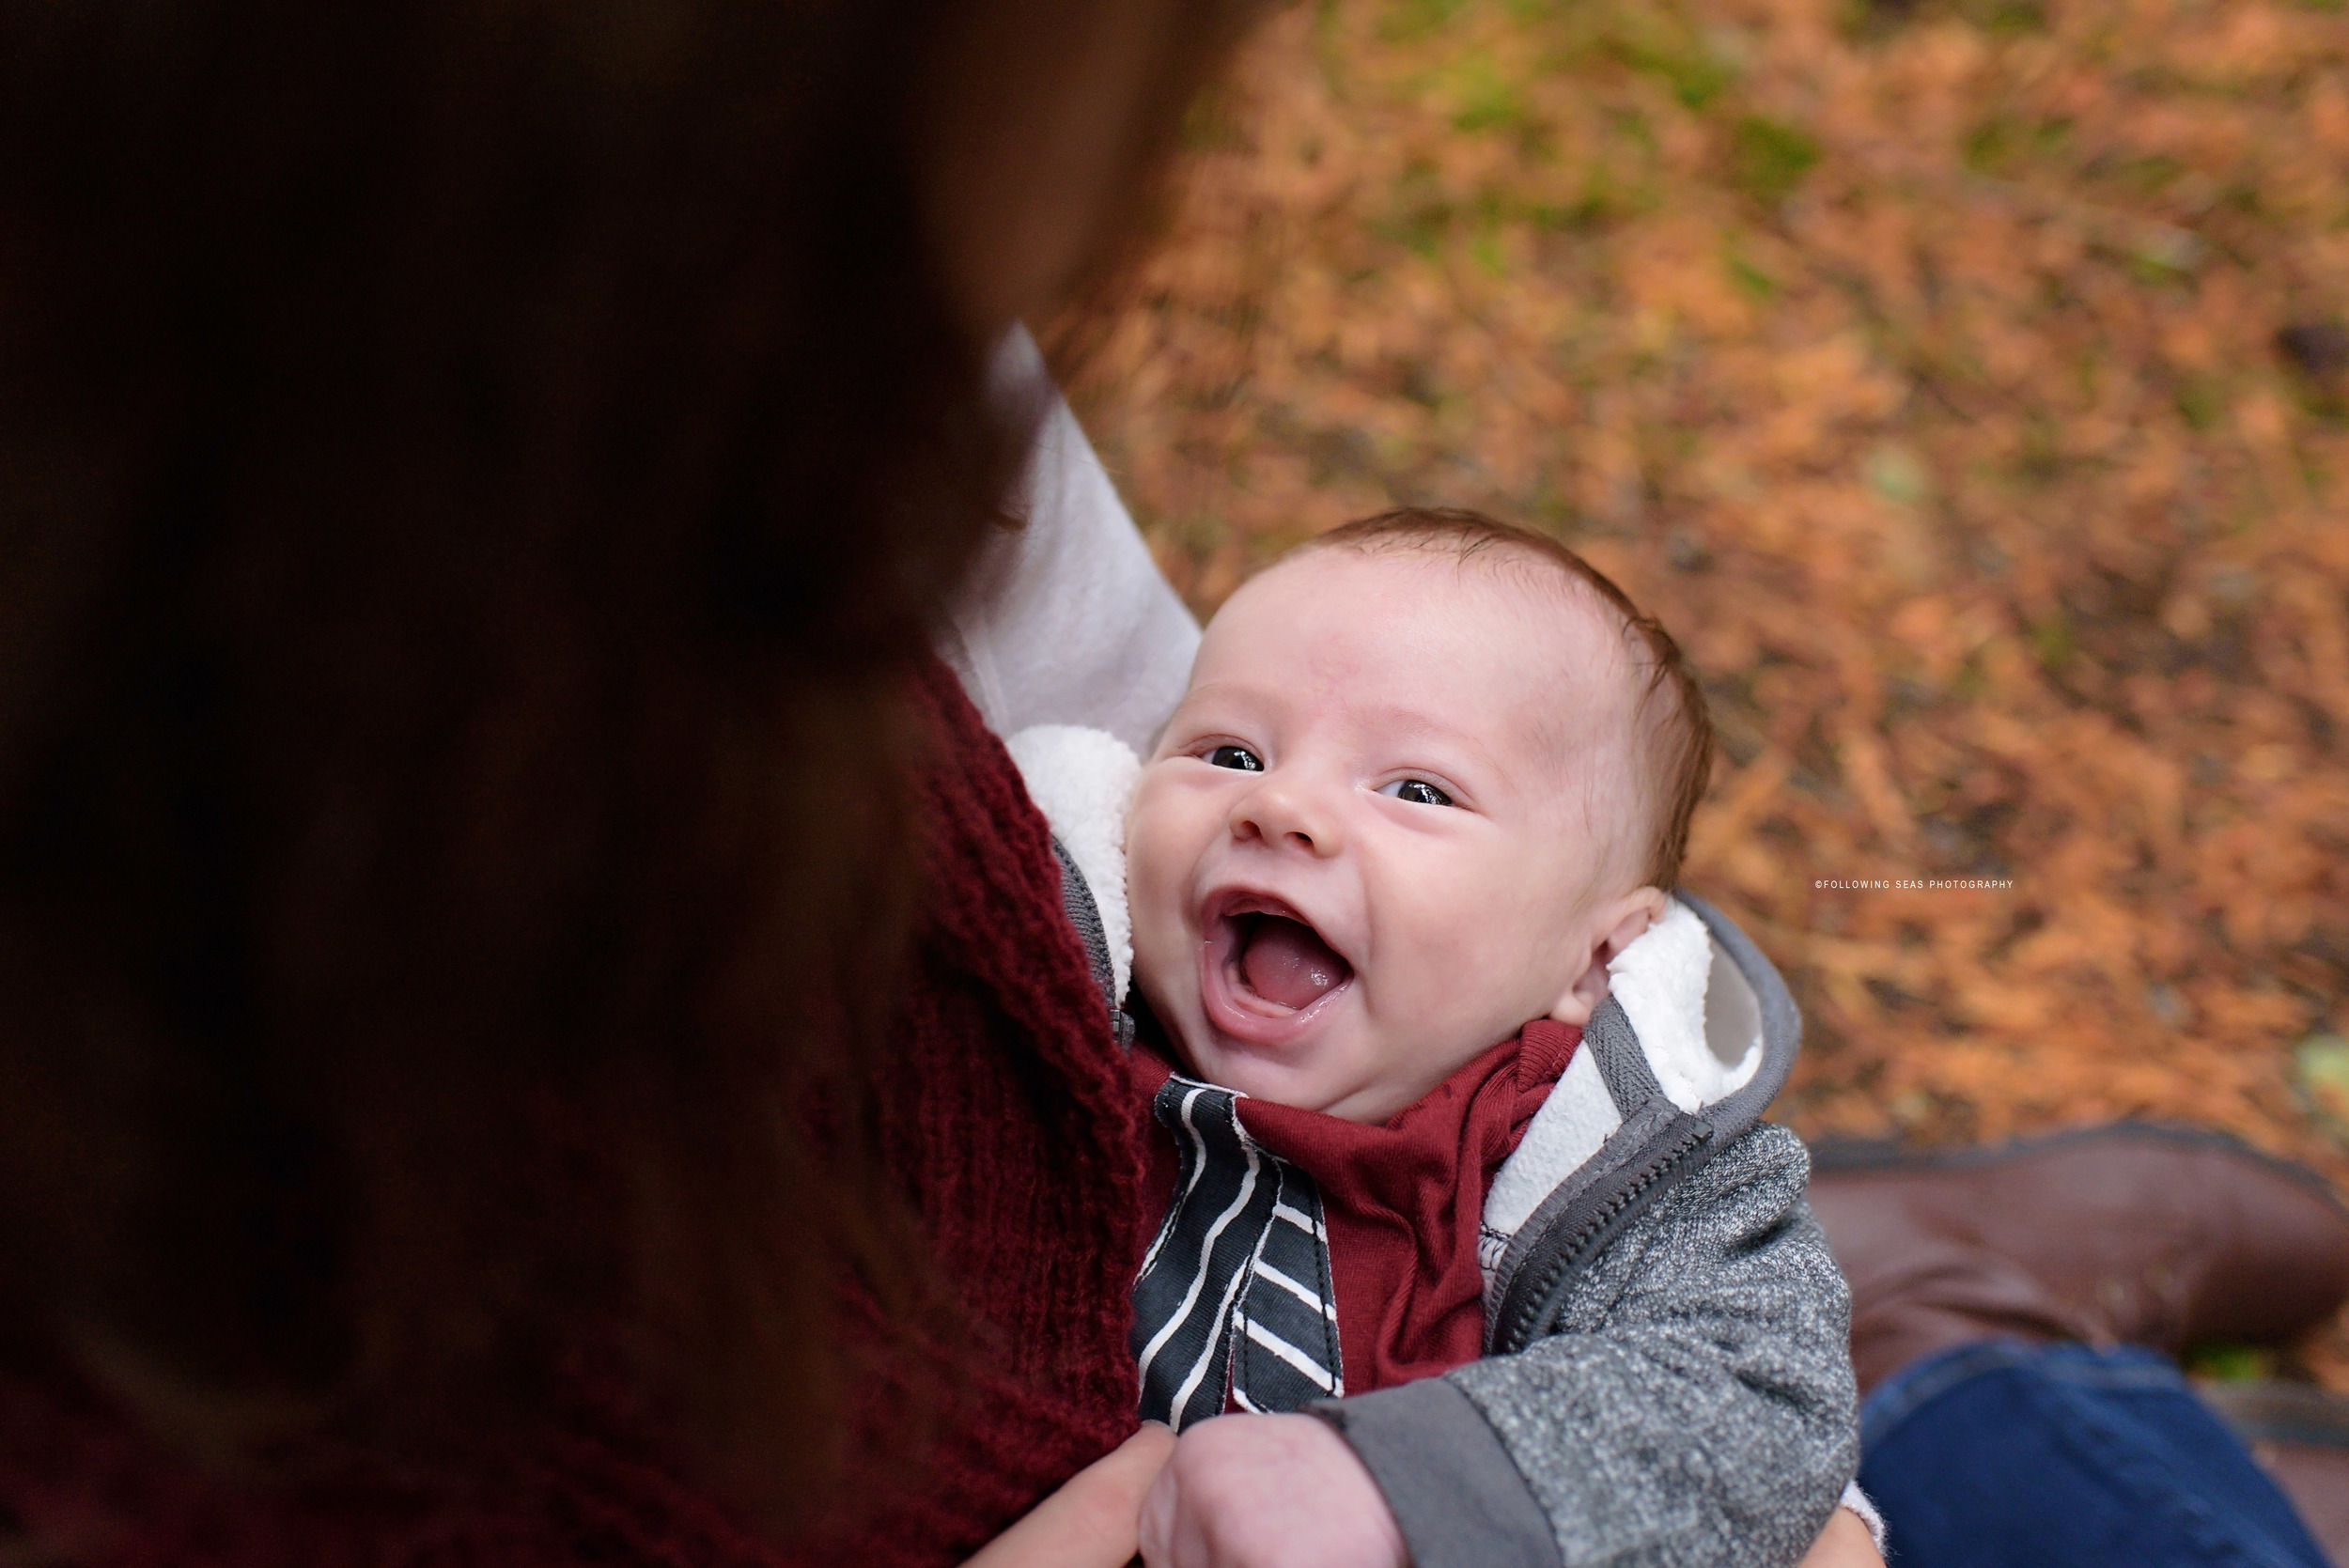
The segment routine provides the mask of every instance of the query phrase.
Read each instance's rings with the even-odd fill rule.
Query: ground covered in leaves
[[[1680,634],[1705,676],[1725,753],[1687,880],[1733,912],[1785,970],[1807,1014],[1806,1058],[1779,1112],[1801,1130],[1957,1141],[2133,1114],[2211,1124],[2349,1177],[2349,13],[2270,0],[1337,0],[1287,11],[1252,46],[1232,86],[1194,118],[1172,233],[1116,308],[1059,334],[1074,398],[1172,578],[1204,614],[1287,543],[1397,502],[1470,505],[1557,532]],[[1996,887],[1839,886],[1941,880]]]

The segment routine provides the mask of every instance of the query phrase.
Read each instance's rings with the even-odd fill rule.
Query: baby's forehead
[[[1465,624],[1506,641],[1514,660],[1588,679],[1629,678],[1632,670],[1624,617],[1587,582],[1553,561],[1507,544],[1467,551],[1447,545],[1384,542],[1375,550],[1349,545],[1305,547],[1275,564],[1249,587],[1274,589],[1267,602],[1244,606],[1246,588],[1231,608],[1258,609],[1269,616],[1292,615],[1300,598],[1323,609],[1341,606],[1375,617],[1396,613]]]
[[[1288,555],[1241,590],[1208,628],[1209,642],[1237,657],[1308,660],[1361,639],[1398,638],[1423,651],[1422,658],[1363,661],[1348,694],[1362,699],[1364,682],[1391,681],[1424,690],[1451,685],[1466,695],[1511,694],[1509,724],[1547,760],[1565,765],[1614,741],[1630,742],[1635,729],[1634,672],[1624,618],[1586,582],[1553,561],[1508,545],[1465,552],[1451,547],[1384,543],[1377,548],[1308,547]],[[1202,660],[1200,675],[1226,660]],[[1481,701],[1462,711],[1486,711]]]

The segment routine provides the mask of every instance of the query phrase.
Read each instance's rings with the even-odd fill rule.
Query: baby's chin
[[[1269,1103],[1365,1124],[1383,1123],[1423,1094],[1388,1083],[1363,1070],[1356,1054],[1341,1040],[1316,1041],[1300,1048],[1274,1051],[1243,1043],[1218,1039],[1201,1023],[1205,1045],[1184,1047],[1192,1073],[1203,1079]]]
[[[1424,1031],[1406,1048],[1350,1029],[1334,1030],[1304,1050],[1280,1055],[1240,1043],[1214,1040],[1192,1054],[1191,1067],[1199,1078],[1269,1102],[1366,1125],[1383,1125],[1433,1093],[1454,1075],[1519,1032],[1525,1019],[1512,1026],[1480,1026],[1451,1040],[1428,1041]],[[1360,1018],[1345,1020],[1359,1027]]]
[[[1329,1063],[1310,1041],[1274,1048],[1223,1035],[1208,1022],[1203,1003],[1196,996],[1163,996],[1143,992],[1167,1032],[1182,1070],[1202,1080],[1276,1104],[1320,1112],[1344,1096],[1344,1086],[1335,1081]]]

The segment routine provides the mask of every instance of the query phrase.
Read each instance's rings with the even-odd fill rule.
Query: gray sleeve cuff
[[[1548,1517],[1491,1427],[1465,1395],[1442,1379],[1429,1378],[1347,1399],[1307,1406],[1342,1435],[1371,1472],[1396,1518],[1416,1568],[1562,1568],[1561,1554]]]

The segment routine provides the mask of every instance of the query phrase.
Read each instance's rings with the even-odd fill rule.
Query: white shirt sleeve
[[[999,350],[994,374],[1015,385],[1024,380],[1050,397],[1034,449],[1012,505],[1026,525],[990,539],[933,641],[992,731],[1003,737],[1037,724],[1070,724],[1109,731],[1145,757],[1182,694],[1201,636],[1197,624],[1158,569],[1083,431],[1050,380],[1041,355],[1024,328],[1017,328]]]

